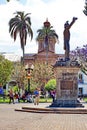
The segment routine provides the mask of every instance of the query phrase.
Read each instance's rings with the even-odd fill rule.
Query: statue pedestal
[[[56,89],[56,99],[52,104],[51,106],[56,107],[75,107],[79,105],[80,105],[80,104],[77,99],[78,97],[78,74],[79,68],[77,67],[67,67],[69,66],[65,67],[58,67],[60,66],[54,68],[56,75],[57,86]]]

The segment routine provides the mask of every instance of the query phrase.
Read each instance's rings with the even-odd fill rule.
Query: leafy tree
[[[31,21],[29,16],[28,16],[30,13],[25,14],[24,12],[18,12],[18,10],[15,14],[14,12],[15,16],[15,17],[10,19],[9,24],[9,32],[11,36],[14,40],[15,41],[17,37],[17,34],[19,34],[20,40],[21,48],[23,52],[23,64],[24,62],[24,55],[26,42],[27,38],[27,35],[28,33],[31,38],[31,41],[33,37],[33,33],[31,27]]]
[[[45,89],[49,91],[52,90],[54,90],[56,87],[56,79],[52,79],[50,80],[49,80],[45,86]]]
[[[85,0],[85,4],[83,12],[87,17],[87,0]]]
[[[20,63],[14,63],[14,67],[11,78],[13,79],[11,80],[15,80],[17,82],[19,90],[20,89],[25,89],[25,87],[27,83],[26,74],[24,66]]]
[[[5,85],[9,80],[10,79],[13,67],[13,63],[10,61],[6,59],[2,56],[0,54],[0,83],[2,83],[2,85]]]
[[[72,58],[76,59],[79,63],[81,67],[81,69],[87,76],[87,45],[83,45],[83,47],[82,48],[78,47],[74,50],[70,52],[72,53],[71,54]]]
[[[37,87],[38,85],[41,88],[41,87],[44,87],[47,82],[51,79],[54,78],[56,76],[54,75],[53,68],[51,65],[48,64],[48,65],[44,63],[37,63],[35,64],[34,68],[31,74],[31,83],[34,83],[34,85]],[[33,85],[33,84],[32,84]]]

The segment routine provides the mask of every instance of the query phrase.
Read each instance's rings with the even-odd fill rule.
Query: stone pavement
[[[14,104],[0,104],[0,130],[87,130],[87,114],[53,114],[33,113],[22,112],[14,111],[14,110],[18,108],[18,109],[24,106],[35,107],[43,108],[48,106],[51,104],[47,103],[41,103],[37,106],[36,106],[32,103],[18,103]],[[85,102],[85,108],[87,108],[87,104]]]

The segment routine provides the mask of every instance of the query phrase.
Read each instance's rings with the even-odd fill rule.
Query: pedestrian
[[[14,96],[12,88],[9,90],[9,105],[11,102],[11,100],[14,105]]]
[[[16,103],[20,102],[19,101],[19,97],[18,92],[15,92],[14,96],[15,102]]]
[[[55,101],[56,91],[55,90],[51,90],[51,96],[53,100],[53,103]]]
[[[39,105],[39,91],[37,87],[34,92],[34,98],[35,96],[34,101],[34,105]]]
[[[67,20],[66,23],[64,25],[64,30],[63,34],[64,38],[64,44],[65,56],[65,60],[68,61],[69,59],[70,45],[69,46],[70,36],[70,29],[73,24],[74,24],[77,19],[76,17],[73,17],[72,21],[69,25],[69,22]]]
[[[27,102],[32,103],[33,101],[32,96],[29,92],[26,97]]]
[[[2,84],[0,84],[0,95],[2,95],[3,97],[4,93],[4,92]]]

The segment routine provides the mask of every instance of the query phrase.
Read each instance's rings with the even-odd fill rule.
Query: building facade
[[[78,95],[81,96],[87,96],[87,75],[86,75],[81,71],[79,71],[78,76]]]
[[[36,63],[37,61],[37,63],[40,62],[46,62],[53,65],[54,63],[55,65],[56,60],[63,55],[56,54],[55,51],[55,45],[58,39],[56,40],[56,36],[58,38],[58,36],[54,30],[51,30],[51,26],[50,21],[49,23],[47,19],[46,22],[43,23],[43,28],[38,30],[42,32],[39,32],[38,36],[36,42],[37,40],[38,46],[38,53],[36,54],[25,54],[24,57],[24,64],[29,66]]]

